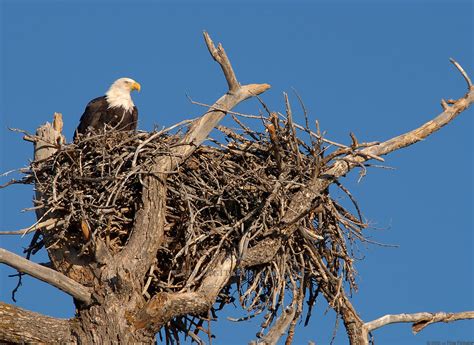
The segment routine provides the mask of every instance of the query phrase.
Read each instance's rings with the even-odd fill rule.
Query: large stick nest
[[[288,103],[286,116],[272,112],[258,120],[264,124],[261,131],[251,130],[234,116],[238,129],[220,127],[209,145],[199,147],[191,157],[173,171],[167,172],[166,239],[158,252],[156,261],[145,280],[147,299],[161,291],[172,292],[189,290],[197,286],[218,255],[224,251],[235,253],[238,258],[243,258],[247,250],[265,238],[279,235],[291,225],[299,229],[291,233],[270,263],[239,269],[227,288],[220,295],[212,312],[233,301],[232,295],[237,291],[240,303],[251,315],[268,312],[263,328],[269,326],[285,305],[285,295],[289,296],[301,314],[303,300],[309,301],[308,319],[318,294],[321,277],[330,277],[332,294],[336,297],[344,279],[352,290],[355,286],[352,246],[355,239],[363,239],[362,229],[366,227],[355,202],[355,216],[326,191],[309,204],[306,212],[289,223],[284,217],[296,193],[313,179],[323,176],[333,163],[357,147],[332,146],[319,132],[313,133],[308,127],[293,124]],[[89,255],[95,239],[100,238],[114,254],[119,252],[126,244],[133,226],[135,212],[140,208],[144,177],[152,173],[154,158],[170,155],[172,147],[178,144],[181,134],[165,131],[122,133],[113,131],[81,137],[73,143],[65,145],[46,161],[32,163],[26,179],[35,184],[40,200],[35,201],[42,213],[54,214],[62,223],[50,230],[43,228],[59,247],[74,247],[83,255]],[[178,330],[202,327],[200,322],[187,317],[170,322],[166,331],[168,338]],[[348,192],[339,182],[334,182],[354,201]],[[329,302],[338,311],[338,299]]]

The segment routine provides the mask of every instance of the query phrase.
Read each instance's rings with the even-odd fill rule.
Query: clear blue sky
[[[474,78],[473,49],[473,6],[471,1],[313,2],[193,2],[113,1],[1,1],[1,16],[0,171],[26,166],[33,149],[19,135],[8,131],[7,126],[31,131],[51,118],[53,112],[63,112],[66,132],[69,140],[87,101],[104,93],[110,83],[118,77],[129,76],[142,83],[142,93],[132,95],[140,111],[139,129],[150,130],[154,124],[167,125],[201,114],[203,109],[190,104],[184,94],[208,104],[225,92],[226,83],[217,64],[210,58],[201,36],[202,29],[208,30],[215,41],[222,41],[241,83],[268,82],[273,87],[262,97],[272,109],[283,110],[282,92],[296,88],[303,98],[312,120],[318,119],[329,138],[349,143],[348,131],[353,131],[361,141],[383,140],[420,125],[440,112],[439,99],[461,97],[466,90],[464,81],[447,59],[454,56]],[[359,185],[355,173],[343,180],[360,202],[364,215],[376,227],[368,232],[375,241],[400,245],[397,249],[360,245],[359,290],[353,300],[362,318],[368,321],[388,313],[431,311],[453,312],[474,309],[473,284],[473,112],[472,108],[424,142],[390,155],[385,162],[396,170],[371,170]],[[474,341],[473,321],[433,325],[413,336],[408,325],[390,326],[375,332],[377,344],[425,344],[429,341]],[[71,298],[31,278],[26,278],[18,296],[18,306],[59,317],[72,317],[74,310]],[[0,229],[18,229],[34,222],[33,214],[20,213],[20,209],[31,206],[32,187],[19,186],[0,191]],[[320,310],[307,328],[298,328],[296,344],[316,340],[318,344],[328,344],[331,337],[335,314],[322,315],[326,305],[321,300],[318,305]],[[254,338],[259,328],[256,321],[235,325],[222,318],[212,327],[217,335],[216,344],[243,344]],[[2,265],[0,269],[0,300],[10,302],[10,292],[17,279],[6,277],[14,271]],[[18,253],[30,243],[28,238],[0,237],[0,246]],[[237,110],[256,114],[260,108],[257,102],[249,101]],[[345,331],[340,327],[335,344],[346,344]],[[227,309],[225,315],[242,316],[242,311]],[[33,258],[39,262],[47,260],[44,253]]]

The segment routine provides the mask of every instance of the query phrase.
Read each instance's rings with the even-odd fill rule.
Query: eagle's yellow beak
[[[132,85],[131,90],[135,90],[139,91],[141,90],[141,86],[138,82],[134,82]]]

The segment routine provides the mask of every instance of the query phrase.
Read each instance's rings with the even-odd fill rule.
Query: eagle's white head
[[[127,111],[131,111],[134,106],[130,93],[134,90],[140,91],[141,87],[139,83],[134,80],[130,78],[120,78],[113,83],[110,87],[106,93],[106,98],[109,105],[109,108],[120,107],[124,108]]]

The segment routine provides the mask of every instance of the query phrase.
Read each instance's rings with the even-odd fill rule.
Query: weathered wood
[[[71,332],[72,321],[50,317],[37,313],[25,310],[15,306],[0,302],[0,341],[2,344],[9,343],[17,343],[21,344],[28,343],[70,343],[74,342]]]
[[[275,323],[275,324],[266,335],[261,338],[257,343],[261,345],[276,345],[281,337],[287,330],[294,318],[296,314],[296,306],[291,305],[285,309]]]
[[[22,272],[45,282],[65,292],[83,303],[90,304],[92,301],[90,290],[75,281],[56,271],[44,266],[35,263],[4,249],[0,248],[0,262],[16,269],[20,272]]]
[[[397,323],[412,323],[412,330],[414,334],[416,334],[431,324],[442,322],[447,323],[462,320],[474,319],[474,311],[468,311],[464,312],[452,313],[441,312],[435,313],[421,312],[421,313],[386,315],[370,322],[366,322],[363,326],[363,337],[366,341],[361,345],[369,345],[368,334],[373,331],[384,326]]]
[[[37,129],[34,147],[34,161],[39,162],[43,161],[53,155],[57,151],[61,144],[65,142],[65,138],[62,134],[62,114],[55,112],[52,125],[48,122],[43,125]]]

